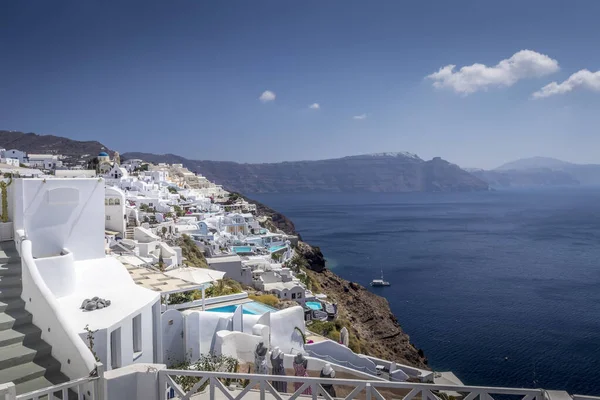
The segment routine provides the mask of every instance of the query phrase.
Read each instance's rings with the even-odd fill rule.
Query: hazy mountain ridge
[[[411,154],[399,153],[386,153],[382,155],[362,155],[315,161],[297,161],[277,163],[247,164],[219,161],[191,160],[171,154],[160,155],[147,153],[124,153],[123,158],[138,158],[155,163],[181,163],[191,170],[202,174],[210,180],[222,185],[227,189],[243,193],[312,192],[401,192],[424,191],[463,191],[488,190],[487,184],[459,167],[439,158],[425,161]]]
[[[4,148],[8,150],[15,149],[35,154],[60,154],[71,157],[79,157],[87,154],[91,156],[96,156],[99,152],[104,151],[110,152],[108,147],[97,141],[80,141],[58,136],[50,135],[40,135],[33,133],[27,133],[15,131],[0,130],[0,147]]]
[[[491,170],[486,170],[470,169],[469,171],[474,175],[485,181],[492,186],[499,187],[530,186],[600,185],[600,165],[596,164],[576,164],[549,157],[531,157],[506,163],[495,169]]]
[[[380,153],[350,156],[334,159],[311,161],[299,161],[276,163],[246,164],[223,161],[192,160],[172,154],[160,155],[148,153],[124,153],[123,158],[140,158],[150,162],[182,163],[192,171],[203,174],[210,180],[223,185],[227,189],[243,193],[288,192],[402,192],[425,191],[468,191],[489,190],[486,183],[457,166],[437,157],[426,162],[415,154],[406,152],[386,152]],[[10,149],[15,148],[31,153],[46,153],[63,154],[74,160],[94,156],[101,151],[113,152],[98,141],[79,141],[57,136],[9,131],[0,131],[0,146]]]

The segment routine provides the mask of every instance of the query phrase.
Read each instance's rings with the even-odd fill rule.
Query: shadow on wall
[[[94,179],[25,179],[20,182],[17,189],[13,193],[15,202],[20,202],[23,206],[22,220],[16,219],[15,229],[24,229],[27,236],[34,244],[33,253],[36,258],[60,255],[63,249],[67,249],[73,253],[76,261],[80,260],[104,257],[104,184],[102,180]]]

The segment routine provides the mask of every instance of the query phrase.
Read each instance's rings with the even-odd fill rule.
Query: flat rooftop
[[[201,290],[202,285],[195,284],[181,279],[169,276],[160,272],[156,272],[148,269],[126,264],[125,265],[128,271],[135,283],[147,289],[164,294],[170,294],[180,292],[195,290]]]

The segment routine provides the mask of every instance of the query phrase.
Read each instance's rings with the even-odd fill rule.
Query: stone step
[[[30,362],[22,364],[9,368],[0,371],[0,383],[12,382],[16,385],[38,378],[43,377],[48,374],[60,372],[61,367],[60,362],[49,356],[38,359],[34,362]]]
[[[32,315],[24,309],[14,309],[16,310],[11,310],[5,313],[0,313],[0,331],[8,329],[12,329],[19,326],[32,323]]]
[[[1,263],[0,261],[0,276],[21,276],[21,269],[22,269],[20,261],[15,261],[17,262],[5,263]]]
[[[8,329],[0,331],[0,347],[8,346],[17,343],[26,344],[34,343],[41,340],[41,330],[36,326],[32,324],[23,324],[23,325],[14,327],[13,329]]]
[[[21,258],[20,257],[14,246],[12,248],[8,248],[5,246],[0,246],[0,264],[2,264],[17,261]]]
[[[4,288],[0,287],[0,301],[4,301],[4,299],[7,299],[16,297],[20,297],[22,291],[22,287],[14,287]]]
[[[16,385],[16,389],[17,395],[28,393],[36,390],[43,389],[56,385],[63,383],[68,382],[68,378],[64,374],[60,373],[55,373],[40,377],[27,381],[21,383]],[[68,399],[77,399],[77,395],[73,392],[69,392]],[[58,393],[54,398],[61,398]]]
[[[25,302],[18,296],[14,297],[1,299],[0,301],[0,313],[6,312],[12,310],[22,308],[23,310],[25,306]]]
[[[51,346],[44,342],[39,342],[25,346],[21,344],[15,344],[1,348],[0,349],[0,370],[10,368],[22,364],[34,361],[34,359],[50,356],[51,352]]]
[[[19,289],[22,285],[22,282],[21,275],[14,275],[4,276],[0,275],[0,288],[18,287]]]

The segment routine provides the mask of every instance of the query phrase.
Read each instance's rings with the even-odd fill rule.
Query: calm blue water
[[[261,315],[267,312],[272,311],[276,311],[275,309],[264,304],[257,302],[252,302],[244,303],[242,306],[242,314]],[[234,313],[239,305],[230,305],[209,309],[205,311],[215,312],[230,313]]]
[[[341,276],[366,286],[383,271],[385,279],[393,283],[390,288],[368,288],[387,298],[405,330],[417,346],[423,349],[433,369],[454,371],[466,384],[561,389],[580,394],[600,395],[600,189],[581,189],[577,188],[456,194],[331,194],[255,195],[256,199],[291,217],[304,240],[321,247],[332,269]]]
[[[322,306],[320,302],[306,302],[305,305],[309,308],[313,310],[322,310],[323,307]]]

